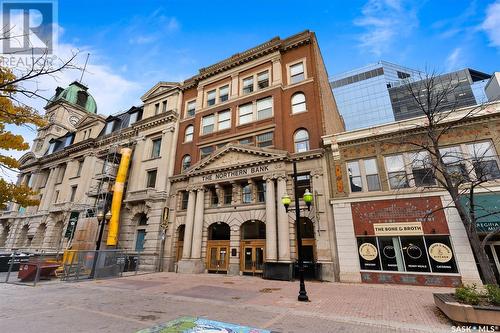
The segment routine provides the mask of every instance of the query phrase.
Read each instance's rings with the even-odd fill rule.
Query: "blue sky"
[[[418,69],[436,69],[442,72],[469,66],[489,73],[500,69],[500,1],[431,1],[372,0],[366,1],[272,1],[235,2],[217,1],[206,2],[170,1],[91,2],[59,1],[59,25],[62,29],[59,43],[69,48],[91,53],[89,72],[84,79],[94,92],[110,90],[102,87],[107,75],[111,75],[110,85],[114,83],[112,103],[106,102],[101,94],[97,93],[99,111],[106,114],[114,113],[139,101],[139,96],[159,80],[178,81],[195,74],[197,70],[276,36],[284,37],[306,29],[316,32],[329,74],[335,74],[382,59]],[[113,96],[123,91],[121,98]]]
[[[275,36],[285,37],[307,29],[316,32],[328,72],[332,75],[380,60],[384,60],[422,70],[428,69],[442,72],[468,67],[489,73],[500,70],[500,0],[469,1],[453,0],[425,0],[303,1],[179,1],[80,1],[58,0],[58,46],[56,52],[63,59],[76,51],[80,52],[77,61],[82,66],[87,52],[91,53],[88,69],[83,80],[89,87],[89,91],[96,99],[99,113],[107,115],[119,112],[140,103],[140,97],[158,81],[179,81],[196,74],[199,69],[266,41]],[[56,79],[43,79],[39,84],[48,99],[57,85],[65,86],[80,77],[80,73],[70,71],[59,74]],[[22,134],[31,141],[37,133],[22,128],[15,131]],[[41,100],[29,102],[36,108],[42,109],[45,103]],[[24,152],[14,153],[18,158]]]

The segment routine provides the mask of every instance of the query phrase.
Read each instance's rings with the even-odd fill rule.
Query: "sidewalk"
[[[1,299],[15,299],[7,309],[4,300],[0,306],[0,327],[13,327],[26,332],[30,326],[15,326],[16,308],[24,312],[32,306],[32,311],[43,310],[47,311],[47,307],[37,307],[37,301],[46,296],[62,309],[51,321],[66,321],[74,315],[79,317],[72,322],[87,325],[86,315],[101,326],[96,331],[118,332],[130,332],[183,316],[206,317],[210,319],[269,329],[281,332],[334,332],[338,331],[353,332],[451,332],[451,324],[434,306],[432,292],[450,292],[445,288],[414,287],[406,286],[305,282],[311,303],[297,302],[298,282],[270,281],[255,277],[204,274],[198,275],[184,275],[172,273],[156,273],[116,279],[73,283],[53,284],[34,288],[13,286],[0,287]],[[100,317],[108,324],[112,318],[120,323],[104,327],[99,322]],[[72,331],[91,332],[95,327],[82,326]],[[35,326],[40,331],[45,331],[39,326]],[[21,305],[30,300],[28,305]]]

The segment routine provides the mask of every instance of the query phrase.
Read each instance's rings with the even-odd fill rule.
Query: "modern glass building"
[[[381,124],[394,121],[395,119],[388,89],[405,79],[416,77],[420,77],[420,72],[409,68],[383,61],[379,62],[333,76],[330,79],[330,83],[337,105],[339,111],[343,117],[346,125],[346,130],[352,130]]]

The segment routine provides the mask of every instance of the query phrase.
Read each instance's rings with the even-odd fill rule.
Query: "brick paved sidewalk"
[[[163,294],[174,299],[187,299],[226,305],[252,307],[256,309],[262,309],[278,313],[303,315],[352,323],[361,323],[397,329],[412,329],[426,331],[450,331],[451,324],[434,305],[432,292],[451,292],[450,288],[438,288],[392,285],[379,285],[306,282],[307,291],[311,302],[307,303],[297,302],[298,282],[287,282],[266,280],[256,277],[204,274],[198,275],[167,273],[156,273],[119,279],[92,282],[88,285],[111,288],[135,290],[145,294]]]

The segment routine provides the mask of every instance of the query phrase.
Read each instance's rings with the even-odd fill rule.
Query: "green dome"
[[[87,112],[95,114],[97,113],[97,106],[95,101],[93,97],[87,92],[88,88],[84,85],[79,82],[75,81],[65,89],[58,87],[56,89],[56,94],[49,100],[48,105],[56,102],[60,100],[63,100],[71,104],[84,108]]]

